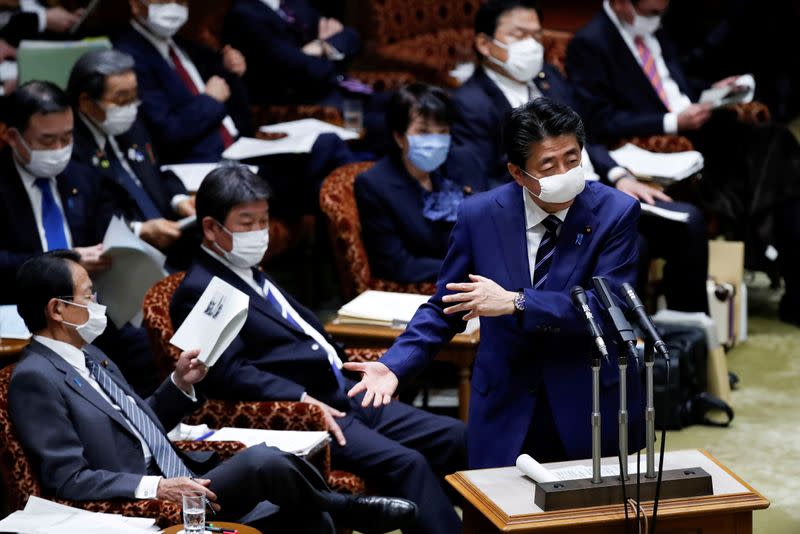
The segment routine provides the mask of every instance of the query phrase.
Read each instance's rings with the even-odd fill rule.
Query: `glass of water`
[[[363,127],[363,106],[361,101],[356,99],[348,99],[343,102],[343,111],[344,128],[355,132],[360,133]]]
[[[184,530],[185,534],[204,534],[205,530],[205,503],[204,494],[199,492],[182,493],[183,516],[184,522]]]

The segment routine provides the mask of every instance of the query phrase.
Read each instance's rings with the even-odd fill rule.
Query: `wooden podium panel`
[[[437,357],[438,360],[452,363],[458,368],[459,376],[458,396],[459,400],[459,416],[462,421],[467,422],[468,407],[471,390],[471,379],[472,365],[476,356],[481,332],[476,331],[469,334],[458,334],[442,349]],[[358,348],[389,348],[398,336],[402,333],[404,329],[380,326],[345,324],[334,321],[325,325],[325,330],[338,341],[349,347]]]
[[[457,472],[446,479],[464,498],[463,534],[495,534],[501,532],[532,533],[557,532],[561,534],[577,533],[586,534],[616,534],[624,532],[624,508],[618,505],[544,512],[534,504],[535,484],[514,467]],[[664,470],[699,466],[712,475],[714,494],[710,496],[659,501],[657,531],[662,534],[752,534],[752,511],[769,507],[769,501],[702,449],[668,452],[665,457]],[[591,460],[546,464],[550,469],[573,465],[590,465]],[[641,506],[650,519],[652,512],[652,502],[643,502]],[[617,462],[615,458],[603,459],[603,464]],[[635,512],[631,514],[629,510],[631,526],[635,521]]]

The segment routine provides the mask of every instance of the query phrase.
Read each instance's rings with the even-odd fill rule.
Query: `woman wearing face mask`
[[[447,178],[446,165],[450,144],[450,127],[452,120],[452,110],[449,98],[442,89],[424,84],[416,83],[402,89],[392,98],[387,110],[387,122],[393,138],[392,153],[356,179],[355,190],[362,228],[362,233],[373,276],[402,283],[430,282],[435,280],[447,249],[447,240],[456,218],[458,206],[464,197],[463,189]]]

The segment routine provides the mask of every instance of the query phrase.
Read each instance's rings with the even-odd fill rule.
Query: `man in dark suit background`
[[[96,302],[92,282],[75,253],[60,251],[31,259],[22,266],[17,281],[26,298],[18,304],[19,313],[35,336],[13,372],[9,388],[9,412],[20,438],[39,471],[39,479],[47,495],[74,500],[125,499],[164,499],[180,504],[182,492],[202,492],[221,517],[261,525],[268,532],[334,532],[330,513],[354,527],[396,528],[415,511],[412,504],[396,499],[344,496],[331,492],[318,472],[304,460],[264,445],[253,446],[220,464],[212,455],[184,455],[173,449],[165,432],[202,404],[193,387],[206,376],[207,368],[197,358],[197,350],[182,353],[171,376],[146,401],[138,396],[103,352],[90,344],[106,326],[105,308]]]
[[[117,50],[103,50],[86,53],[73,67],[68,84],[68,92],[78,119],[75,126],[73,159],[93,168],[115,193],[116,206],[129,222],[134,233],[150,244],[168,253],[168,263],[175,268],[186,268],[194,245],[199,241],[199,236],[190,234],[184,241],[176,219],[195,215],[194,202],[177,176],[170,172],[162,173],[146,128],[137,117],[139,104],[133,58]],[[183,243],[183,247],[175,246],[179,241]]]
[[[572,86],[555,66],[544,62],[543,48],[540,43],[542,28],[536,2],[532,0],[491,0],[477,11],[475,21],[475,47],[480,59],[473,76],[454,93],[453,101],[458,112],[453,128],[454,146],[452,159],[462,158],[469,153],[476,161],[477,172],[467,175],[474,190],[483,190],[510,180],[502,135],[503,120],[511,109],[537,97],[547,97],[579,110]],[[584,146],[581,163],[587,171],[587,178],[599,180],[641,201],[668,210],[689,214],[687,222],[677,222],[649,215],[642,216],[639,223],[642,247],[639,268],[640,285],[646,282],[650,261],[654,257],[667,259],[664,277],[664,292],[671,310],[708,312],[706,284],[708,259],[708,245],[704,218],[697,208],[687,203],[675,202],[667,195],[641,183],[624,168],[617,165],[605,146],[590,141]],[[512,51],[522,45],[531,48],[526,57]]]
[[[268,190],[264,181],[243,166],[218,168],[205,179],[197,194],[197,212],[204,236],[201,250],[173,297],[169,312],[176,328],[181,325],[215,275],[249,296],[248,317],[240,333],[211,369],[201,388],[211,398],[247,400],[298,400],[318,405],[323,409],[332,435],[331,454],[336,465],[360,475],[383,492],[412,500],[419,505],[418,519],[403,532],[451,533],[460,531],[460,522],[442,486],[442,477],[464,467],[464,425],[455,419],[434,415],[398,402],[392,402],[380,409],[364,408],[347,398],[345,389],[355,384],[342,375],[341,366],[345,355],[326,332],[314,314],[282,290],[257,267],[268,246]]]

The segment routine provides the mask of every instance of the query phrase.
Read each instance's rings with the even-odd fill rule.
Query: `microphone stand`
[[[591,417],[592,433],[592,483],[597,484],[602,482],[601,471],[601,424],[600,401],[600,377],[601,359],[599,354],[592,358],[591,364],[592,374],[592,413]]]
[[[627,399],[627,376],[626,376],[628,360],[627,355],[623,349],[618,356],[620,396],[620,404],[618,414],[619,436],[619,451],[620,457],[624,460],[621,464],[620,469],[620,477],[623,481],[628,480],[628,422]]]
[[[655,433],[654,381],[654,349],[652,343],[646,343],[644,361],[645,365],[646,399],[646,460],[647,464],[645,477],[651,479],[656,477],[654,461]]]

